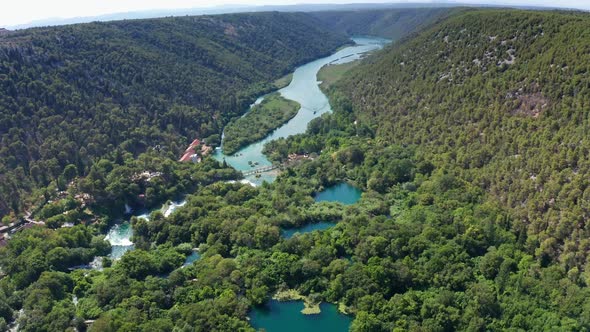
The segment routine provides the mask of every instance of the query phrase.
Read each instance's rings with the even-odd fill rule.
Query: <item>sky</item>
[[[151,10],[176,9],[207,7],[226,5],[269,5],[314,3],[318,4],[333,3],[369,3],[386,2],[391,3],[402,2],[410,2],[414,3],[423,2],[427,3],[438,2],[459,2],[469,4],[492,4],[513,5],[556,6],[590,10],[590,0],[563,0],[559,1],[551,0],[448,0],[441,1],[423,0],[388,0],[288,0],[284,1],[278,0],[11,0],[5,0],[0,11],[0,26],[8,27],[28,23],[35,20],[61,18],[83,17],[125,12]]]

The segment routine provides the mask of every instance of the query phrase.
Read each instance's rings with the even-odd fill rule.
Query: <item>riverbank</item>
[[[322,67],[319,71],[317,75],[317,79],[321,82],[320,89],[325,92],[335,83],[343,77],[345,73],[346,73],[355,67],[360,63],[360,60],[356,60],[351,62],[339,64],[328,64]]]
[[[269,94],[260,104],[254,106],[250,112],[225,127],[225,135],[222,148],[225,154],[231,155],[248,145],[262,139],[276,129],[296,116],[301,106],[298,102],[284,98],[278,93]]]
[[[274,88],[278,90],[286,87],[290,84],[293,78],[293,74],[292,72],[274,81],[273,84]]]
[[[352,313],[351,307],[348,306],[341,302],[338,302],[337,305],[338,312],[345,315],[351,315]]]

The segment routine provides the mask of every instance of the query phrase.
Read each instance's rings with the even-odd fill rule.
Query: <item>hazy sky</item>
[[[95,16],[105,14],[156,9],[167,9],[184,8],[207,7],[227,4],[236,5],[268,5],[314,3],[341,3],[414,2],[446,2],[444,1],[420,0],[403,1],[366,0],[274,0],[11,0],[5,0],[0,9],[0,26],[8,26],[27,23],[33,20],[52,18],[67,18],[85,16]],[[515,5],[527,5],[556,6],[585,9],[590,9],[590,0],[563,0],[559,1],[551,0],[457,0],[448,2],[500,4]]]

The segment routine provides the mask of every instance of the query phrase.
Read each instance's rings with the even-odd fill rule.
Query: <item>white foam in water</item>
[[[258,186],[253,182],[247,179],[243,179],[239,181],[239,182],[243,184],[247,184],[253,187],[254,187]]]
[[[89,264],[92,269],[102,270],[103,266],[103,258],[101,257],[94,257],[93,261],[89,262],[91,263]]]
[[[20,309],[17,313],[17,317],[15,319],[8,327],[9,328],[8,331],[13,332],[19,331],[20,323],[20,318],[24,316],[24,309]]]
[[[243,179],[238,181],[234,180],[229,180],[225,182],[231,184],[238,182],[242,184],[247,184],[253,187],[256,187],[257,185],[257,184],[247,179]]]
[[[102,270],[103,268],[103,257],[94,257],[94,258],[90,263],[82,265],[74,266],[68,269],[70,270],[85,269]]]
[[[131,246],[134,244],[128,239],[121,239],[118,241],[113,242],[115,243],[111,243],[111,245],[118,246]]]
[[[134,244],[130,240],[132,233],[131,225],[128,223],[124,223],[122,224],[118,224],[113,226],[105,238],[106,242],[107,241],[113,246],[131,246]]]
[[[110,257],[115,260],[121,258],[125,252],[134,249],[134,243],[129,239],[133,236],[133,231],[130,223],[127,221],[120,224],[116,224],[110,229],[105,238],[112,246]],[[165,217],[170,216],[175,211],[186,204],[186,199],[179,202],[172,202],[161,207],[160,209]],[[148,221],[150,220],[150,212],[136,216],[137,218],[144,219]],[[94,268],[101,268],[103,264],[93,264],[89,264]],[[126,211],[132,208],[126,205]]]
[[[169,217],[174,211],[180,207],[181,207],[187,204],[186,200],[184,200],[178,203],[174,202],[171,202],[167,208],[165,208],[163,213],[164,217]]]

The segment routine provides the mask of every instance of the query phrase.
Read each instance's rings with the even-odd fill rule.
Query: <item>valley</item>
[[[582,331],[590,328],[588,197],[587,126],[590,85],[589,16],[586,12],[476,8],[429,7],[376,10],[247,13],[92,23],[21,30],[0,35],[0,213],[5,224],[24,218],[44,222],[11,234],[0,249],[0,330],[17,327],[19,331],[464,331],[529,330]]]

